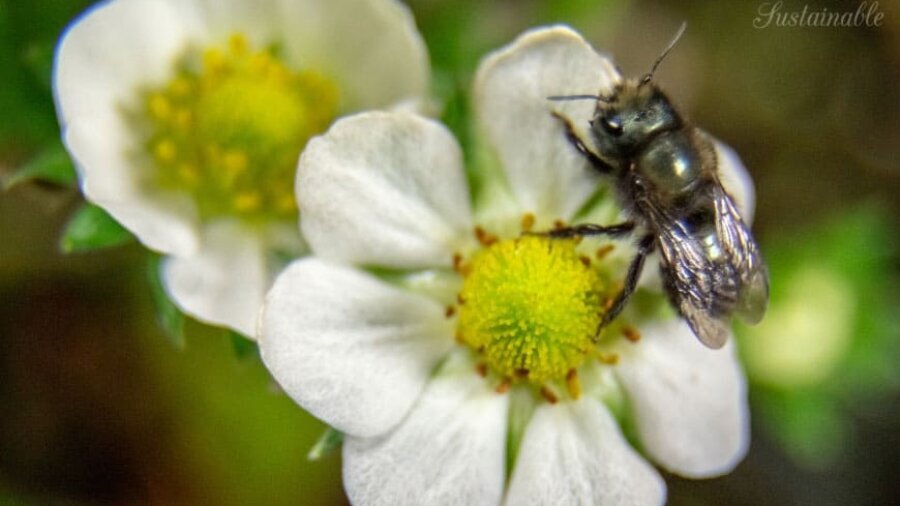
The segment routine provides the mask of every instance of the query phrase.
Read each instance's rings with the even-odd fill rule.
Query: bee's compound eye
[[[616,116],[602,118],[601,123],[604,130],[609,134],[617,137],[617,136],[621,135],[623,130],[621,120]]]

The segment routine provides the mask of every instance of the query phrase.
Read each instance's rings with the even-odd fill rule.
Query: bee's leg
[[[579,136],[570,120],[564,116],[556,112],[550,113],[562,123],[565,129],[566,137],[570,142],[591,164],[598,172],[605,174],[611,173],[613,168],[587,147]]]
[[[575,237],[604,235],[616,238],[625,236],[629,234],[633,231],[635,224],[629,221],[608,226],[604,226],[595,224],[583,224],[555,229],[541,234],[553,238],[570,238]]]
[[[609,309],[603,316],[595,334],[595,341],[598,340],[601,329],[610,323],[620,314],[628,300],[635,290],[647,256],[655,249],[655,236],[649,234],[642,237],[638,243],[638,250],[629,267],[628,271],[622,291],[617,295]]]

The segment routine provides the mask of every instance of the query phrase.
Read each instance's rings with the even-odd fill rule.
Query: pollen
[[[517,239],[496,241],[474,254],[468,264],[459,299],[466,302],[458,307],[458,334],[462,342],[481,354],[489,369],[504,378],[524,378],[537,385],[556,380],[566,382],[573,370],[589,358],[594,347],[593,337],[601,318],[601,301],[605,291],[602,278],[596,270],[582,261],[574,241],[526,235]],[[577,391],[576,380],[569,379],[570,389]]]
[[[233,34],[219,47],[189,50],[177,60],[171,80],[155,88],[140,91],[142,104],[136,115],[138,131],[144,135],[148,164],[148,179],[167,189],[188,193],[196,203],[202,219],[233,217],[250,222],[296,219],[297,208],[293,188],[297,160],[308,139],[326,129],[338,112],[339,90],[330,78],[314,70],[289,67],[276,48],[255,48],[242,34]]]

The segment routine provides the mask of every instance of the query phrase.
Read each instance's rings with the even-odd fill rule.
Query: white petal
[[[700,344],[685,322],[676,320],[655,328],[642,329],[643,338],[635,345],[626,345],[616,371],[630,400],[639,437],[650,457],[669,471],[690,478],[702,478],[720,475],[731,471],[745,455],[749,442],[749,418],[745,380],[736,356],[732,338],[721,350],[712,350]]]
[[[141,181],[133,159],[134,153],[139,149],[122,112],[123,107],[133,105],[138,87],[163,79],[169,72],[175,54],[181,50],[192,30],[190,18],[177,16],[165,3],[141,0],[105,2],[89,11],[66,31],[57,50],[54,74],[54,93],[64,141],[78,169],[85,196],[105,209],[149,247],[165,253],[189,254],[197,245],[196,221],[193,205],[184,197],[156,190]]]
[[[344,444],[344,483],[351,503],[360,505],[498,505],[503,491],[508,396],[496,394],[470,367],[464,371],[448,376],[440,376],[431,382],[408,416],[393,432],[376,439],[348,438]]]
[[[573,125],[583,129],[591,117],[595,103],[589,100],[550,103],[546,98],[552,95],[593,94],[610,89],[619,78],[610,61],[597,53],[576,33],[564,26],[527,31],[510,45],[492,54],[483,61],[477,74],[474,91],[479,123],[497,154],[522,209],[550,219],[569,219],[595,190],[599,180],[567,139],[560,121],[550,115],[552,111],[557,111],[572,120]]]
[[[54,74],[54,90],[60,118],[63,126],[73,119],[101,114],[119,114],[123,105],[132,104],[139,87],[163,81],[170,75],[175,58],[184,50],[196,28],[196,19],[181,14],[168,3],[150,0],[121,0],[101,3],[90,9],[72,24],[63,35],[56,52]]]
[[[432,301],[392,287],[364,273],[311,258],[294,262],[281,273],[267,296],[260,322],[260,344],[263,360],[283,389],[305,409],[335,428],[351,435],[367,437],[383,434],[402,419],[420,393],[437,362],[452,346],[452,329],[444,314],[444,308]]]
[[[246,37],[253,47],[259,48],[279,43],[282,36],[280,23],[283,18],[280,11],[280,0],[257,0],[250,2],[243,0],[163,0],[182,16],[196,20],[198,30],[195,42],[205,46],[223,47],[231,35],[240,34]]]
[[[170,296],[185,312],[204,322],[230,327],[251,338],[255,338],[257,317],[272,276],[267,267],[265,243],[261,234],[231,222],[217,222],[204,227],[200,248],[194,255],[183,257],[172,256],[167,258],[163,266],[165,284]]]
[[[383,108],[403,100],[421,98],[427,93],[429,68],[427,51],[408,8],[395,0],[282,0],[282,20],[284,32],[284,45],[286,57],[299,66],[321,70],[334,77],[339,83],[345,110],[359,110]]]
[[[734,199],[741,216],[748,225],[752,224],[755,208],[755,193],[752,179],[735,151],[724,143],[715,140],[718,162],[719,178],[722,185],[730,196]]]
[[[511,480],[506,501],[507,506],[541,505],[602,505],[619,506],[662,505],[665,500],[665,484],[659,474],[628,445],[608,410],[597,400],[583,396],[580,401],[562,403],[554,405],[544,404],[537,409],[525,433]]]
[[[439,123],[406,113],[388,113],[375,112],[361,114],[338,121],[328,133],[310,141],[300,159],[297,186],[304,235],[317,255],[343,261],[392,267],[416,267],[450,265],[454,251],[470,237],[472,228],[467,186],[463,172],[460,148],[448,130]]]

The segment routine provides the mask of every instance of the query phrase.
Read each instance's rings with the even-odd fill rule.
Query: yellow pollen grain
[[[246,193],[240,194],[235,197],[234,204],[235,208],[240,211],[250,211],[258,208],[261,202],[261,199],[258,193],[248,192]]]
[[[168,119],[172,111],[171,105],[168,99],[164,96],[160,94],[153,94],[148,101],[149,111],[153,118],[159,120],[163,120]]]
[[[173,141],[167,139],[163,139],[156,143],[154,150],[154,155],[159,162],[164,163],[170,163],[175,160],[177,153],[177,149]]]

